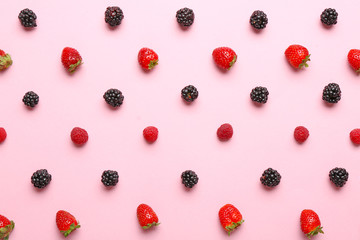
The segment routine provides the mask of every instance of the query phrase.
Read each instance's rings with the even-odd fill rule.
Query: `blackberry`
[[[257,10],[253,12],[250,18],[250,22],[251,26],[255,28],[256,29],[261,29],[265,28],[268,22],[268,20],[267,16],[263,11]]]
[[[264,87],[258,86],[251,90],[250,97],[252,101],[260,103],[265,103],[267,102],[269,93],[266,87]]]
[[[329,177],[331,182],[332,182],[338,187],[343,187],[346,183],[348,179],[349,175],[349,173],[345,170],[347,169],[341,168],[337,168],[337,167],[333,169],[329,172]]]
[[[197,175],[194,171],[190,170],[186,170],[188,171],[184,171],[181,175],[182,182],[187,188],[191,188],[197,184],[199,179]]]
[[[109,24],[109,25],[113,27],[121,24],[121,22],[124,17],[123,11],[118,7],[116,6],[112,6],[114,7],[107,7],[106,11],[105,12],[105,22]]]
[[[44,188],[49,184],[52,179],[51,173],[50,175],[46,169],[40,169],[33,173],[32,177],[31,178],[31,183],[35,186],[33,187],[40,188]]]
[[[37,27],[36,21],[37,17],[35,13],[31,10],[27,8],[25,9],[24,9],[19,13],[18,17],[23,27],[30,28]]]
[[[25,105],[31,107],[31,108],[35,107],[38,103],[39,101],[39,97],[35,92],[31,91],[28,92],[24,95],[22,100]]]
[[[176,13],[177,22],[182,26],[187,27],[191,26],[193,24],[195,16],[193,10],[188,8],[181,8],[183,9],[179,9]]]
[[[336,103],[341,100],[341,90],[338,84],[334,83],[331,83],[326,86],[325,86],[323,90],[323,94],[322,99],[327,102],[332,103]]]
[[[277,186],[280,182],[281,178],[281,175],[275,170],[271,168],[267,168],[263,173],[260,179],[261,183],[266,186],[269,187],[273,187]]]
[[[104,93],[103,97],[107,103],[113,107],[118,107],[123,104],[124,97],[121,91],[120,90],[111,88]]]
[[[333,25],[337,24],[337,20],[338,14],[335,9],[329,8],[327,8],[322,12],[320,18],[321,16],[321,22],[326,25]]]
[[[101,181],[104,185],[108,187],[109,186],[114,186],[118,183],[119,179],[119,176],[117,171],[109,170],[107,170],[102,173]]]
[[[196,99],[198,98],[198,92],[196,88],[197,87],[191,86],[193,85],[189,85],[185,87],[184,87],[181,92],[181,95],[183,99],[187,102],[192,102]]]

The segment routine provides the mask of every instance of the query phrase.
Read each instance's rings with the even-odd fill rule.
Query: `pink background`
[[[319,214],[325,233],[316,239],[360,239],[359,214],[359,192],[360,176],[359,149],[349,141],[349,131],[359,126],[360,111],[358,106],[360,86],[360,79],[348,65],[346,57],[350,48],[360,48],[358,29],[360,2],[356,0],[342,1],[269,1],[235,0],[151,1],[19,0],[0,2],[2,22],[0,48],[11,54],[15,64],[0,75],[0,125],[7,130],[8,138],[0,145],[1,183],[0,213],[14,220],[17,225],[10,239],[63,239],[55,224],[56,210],[64,209],[74,214],[83,226],[68,238],[76,240],[100,239],[175,240],[196,238],[207,239],[229,239],[218,220],[218,209],[228,202],[238,206],[246,222],[230,237],[236,239],[306,239],[300,229],[299,218],[301,210],[309,207]],[[288,65],[283,54],[288,45],[297,43],[306,46],[311,54],[310,68],[296,72]],[[217,69],[211,57],[212,49],[227,45],[238,53],[238,60],[232,69],[225,73]],[[155,229],[146,232],[139,228],[136,217],[136,207],[141,203],[148,203],[157,213],[162,224]],[[61,50],[67,46],[74,47],[81,53],[84,63],[74,75],[67,74],[60,62]],[[150,47],[159,54],[159,65],[150,73],[143,72],[137,62],[137,53],[141,47]],[[342,100],[333,107],[326,106],[321,99],[323,86],[331,82],[339,83],[343,94]],[[119,5],[126,15],[120,27],[112,31],[103,20],[106,6]],[[266,190],[258,181],[262,173],[268,166],[277,169],[283,177],[280,185],[272,190]],[[31,185],[30,178],[33,172],[44,167],[54,176],[51,184],[39,192]],[[108,88],[119,88],[125,96],[124,104],[116,111],[108,107],[101,96]],[[196,15],[194,24],[186,32],[180,28],[175,19],[176,10],[186,6],[192,8]],[[31,31],[23,30],[17,18],[18,12],[27,7],[35,11],[38,17],[38,27]],[[345,167],[350,175],[348,183],[341,189],[336,189],[328,180],[328,172],[334,167]],[[251,13],[258,9],[265,11],[269,19],[268,27],[259,33],[254,32],[248,22]],[[270,93],[268,103],[257,108],[248,97],[251,89],[258,85],[266,86]],[[320,22],[320,13],[327,7],[336,8],[339,14],[338,24],[330,29],[324,28]],[[83,148],[75,147],[70,140],[70,130],[76,126],[84,128],[89,132],[89,141]],[[107,169],[118,170],[120,177],[120,183],[112,190],[105,189],[100,180],[102,172]],[[181,172],[188,169],[196,171],[200,178],[199,183],[188,192],[179,181]],[[184,104],[179,91],[188,84],[194,84],[199,89],[199,98],[191,105]],[[234,137],[228,142],[219,142],[216,136],[217,127],[226,122],[231,123],[234,129]],[[142,129],[150,125],[158,126],[160,139],[150,146],[142,138]],[[20,100],[29,89],[39,94],[40,102],[34,110],[28,110]],[[300,124],[306,126],[310,132],[309,140],[300,146],[293,138],[293,129]]]

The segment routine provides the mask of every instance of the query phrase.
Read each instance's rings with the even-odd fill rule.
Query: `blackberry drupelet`
[[[115,6],[111,7],[107,7],[106,11],[105,12],[105,22],[109,24],[109,25],[113,27],[121,24],[122,19],[123,21],[124,16],[123,12],[119,7]]]
[[[110,186],[114,186],[118,183],[119,179],[119,176],[117,171],[109,170],[105,170],[107,171],[104,171],[101,178],[101,182],[106,186],[108,187]]]
[[[194,171],[190,170],[186,170],[188,171],[184,171],[181,175],[182,183],[186,186],[184,187],[190,188],[194,187],[198,182],[199,179],[197,175]]]
[[[333,169],[329,172],[329,177],[332,182],[338,187],[343,187],[346,183],[348,179],[349,175],[345,168],[337,168],[337,167]]]
[[[265,103],[267,102],[269,93],[266,87],[262,87],[261,86],[253,88],[250,94],[250,97],[252,101],[260,103]]]
[[[39,100],[39,96],[34,92],[32,91],[28,91],[30,92],[27,92],[24,96],[22,100],[25,105],[33,108],[34,107],[38,104]]]
[[[24,9],[19,13],[18,17],[23,27],[30,28],[37,27],[36,21],[37,17],[35,13],[31,10],[27,8],[25,9]]]
[[[268,20],[267,16],[263,11],[257,10],[253,12],[250,18],[250,22],[251,26],[255,28],[256,29],[261,29],[265,28],[268,22]]]
[[[261,183],[266,186],[269,187],[273,187],[277,186],[280,182],[281,178],[281,175],[275,170],[271,168],[268,168],[268,169],[264,171],[260,179]]]
[[[329,8],[328,8],[324,10],[321,15],[321,22],[326,25],[334,25],[338,22],[337,21],[338,14],[335,9]]]
[[[176,14],[177,21],[181,26],[188,27],[192,25],[194,21],[195,16],[193,10],[188,8],[183,8],[179,10],[178,10]]]
[[[191,86],[193,85],[189,85],[185,87],[184,87],[181,92],[181,95],[183,99],[187,102],[192,102],[196,99],[198,98],[198,92],[196,88],[197,87]]]
[[[31,178],[31,183],[35,186],[33,187],[40,188],[44,188],[49,184],[52,179],[51,173],[50,175],[46,169],[40,169],[33,173],[32,177]]]
[[[104,93],[103,97],[107,103],[113,107],[118,107],[123,104],[124,97],[121,91],[117,89],[113,89],[113,88],[108,90]]]
[[[326,86],[325,86],[323,90],[323,94],[322,99],[327,102],[332,103],[336,103],[341,100],[341,90],[338,84],[334,83],[331,83]]]

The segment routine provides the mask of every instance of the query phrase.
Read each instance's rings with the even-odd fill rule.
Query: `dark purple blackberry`
[[[181,175],[182,182],[187,188],[191,188],[197,184],[199,179],[197,175],[194,171],[190,170],[186,170],[188,171],[184,171]]]
[[[335,9],[330,8],[326,8],[322,13],[320,17],[321,17],[321,22],[326,25],[333,25],[337,24],[337,20],[338,14]]]
[[[271,168],[267,168],[263,173],[260,179],[261,183],[266,186],[269,187],[273,187],[277,186],[280,182],[281,178],[281,175],[275,170]]]
[[[193,10],[188,8],[181,8],[183,9],[179,9],[176,13],[177,22],[182,26],[187,27],[191,26],[193,24],[195,16]]]
[[[111,7],[107,7],[106,11],[105,12],[105,22],[109,24],[109,25],[113,27],[121,24],[122,19],[123,21],[124,16],[123,12],[119,7],[115,6]]]
[[[349,175],[349,173],[345,170],[347,169],[341,168],[337,168],[337,167],[333,169],[329,172],[329,177],[331,181],[332,182],[338,187],[343,187],[346,183],[348,179]]]
[[[196,88],[197,87],[191,86],[193,85],[189,85],[185,87],[184,87],[181,92],[181,95],[183,99],[187,102],[192,102],[196,99],[198,98],[198,94],[199,94]]]
[[[117,171],[109,170],[107,170],[102,173],[101,181],[104,185],[108,187],[110,186],[114,186],[118,183],[119,179],[119,176]]]
[[[118,107],[123,104],[124,97],[121,91],[117,89],[113,89],[113,88],[108,90],[104,93],[103,97],[107,103],[113,107]]]
[[[44,188],[49,184],[52,179],[51,173],[50,175],[46,169],[40,169],[33,173],[32,177],[31,178],[31,183],[37,188]]]
[[[249,21],[252,27],[254,27],[256,29],[261,29],[265,28],[268,22],[268,20],[267,16],[263,11],[257,10],[253,12],[250,18],[250,21]]]
[[[22,25],[23,26],[27,28],[32,28],[37,26],[36,21],[37,17],[35,13],[31,10],[27,8],[25,9],[24,9],[19,13],[18,17]]]
[[[251,90],[250,97],[252,101],[260,103],[265,103],[267,102],[269,93],[266,87],[264,87],[258,86]]]
[[[325,86],[323,90],[323,94],[322,99],[327,102],[332,103],[336,103],[341,100],[341,90],[338,84],[334,83],[331,83],[326,86]]]
[[[39,101],[39,97],[35,92],[31,91],[28,92],[24,95],[22,100],[25,105],[31,107],[31,108],[35,107],[38,103]]]

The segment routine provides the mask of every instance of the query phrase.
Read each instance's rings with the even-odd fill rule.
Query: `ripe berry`
[[[71,134],[71,138],[74,143],[78,145],[82,145],[86,143],[88,140],[88,134],[86,130],[78,127],[76,127],[72,129]]]
[[[118,182],[119,180],[119,176],[117,171],[109,170],[107,170],[102,173],[101,182],[107,187],[111,186],[115,186]]]
[[[310,55],[307,49],[300,45],[296,44],[294,45],[290,45],[285,51],[285,56],[288,61],[292,67],[300,69],[303,67],[308,67],[307,61],[310,61]]]
[[[13,62],[10,55],[6,53],[2,50],[0,48],[0,71],[4,70],[11,66]]]
[[[35,92],[31,91],[28,92],[24,95],[22,100],[25,105],[32,108],[36,106],[37,105],[39,101],[39,97]]]
[[[193,10],[188,8],[181,8],[183,9],[179,9],[176,13],[177,22],[182,26],[184,27],[188,27],[192,25],[194,21],[195,16]]]
[[[281,178],[281,176],[278,172],[278,171],[271,168],[267,168],[263,173],[260,179],[261,183],[266,186],[269,187],[273,187],[277,186],[280,182]]]
[[[218,67],[222,69],[229,70],[235,63],[237,59],[237,56],[235,52],[231,48],[227,47],[219,47],[215,49],[214,49],[212,54],[213,60],[214,58],[215,63]]]
[[[104,93],[103,98],[105,99],[106,103],[113,107],[119,107],[122,105],[124,98],[124,97],[121,91],[117,89],[111,88]]]
[[[7,136],[7,134],[4,128],[0,127],[0,143],[4,142]]]
[[[267,102],[269,93],[266,87],[264,87],[258,86],[251,90],[250,97],[252,101],[265,104]]]
[[[351,67],[358,73],[360,72],[360,50],[358,49],[351,49],[348,54],[348,61]]]
[[[337,21],[338,14],[335,9],[330,8],[326,8],[322,13],[320,17],[321,18],[321,22],[326,25],[334,25],[338,22]]]
[[[341,168],[337,168],[337,167],[333,169],[329,172],[329,177],[331,182],[332,182],[338,187],[343,187],[346,183],[348,181],[349,173],[345,170],[347,169]]]
[[[218,138],[222,141],[226,141],[230,139],[231,137],[232,139],[233,134],[233,130],[232,126],[228,123],[224,123],[226,124],[223,124],[218,128],[217,133]]]
[[[105,22],[109,24],[112,27],[114,27],[121,24],[121,22],[124,17],[123,11],[118,7],[116,6],[112,6],[114,7],[107,7],[106,11],[105,12]]]
[[[182,182],[185,186],[187,188],[191,188],[195,186],[198,182],[199,179],[197,175],[194,171],[190,170],[186,170],[188,171],[184,171],[181,175]]]
[[[256,29],[261,29],[265,28],[268,22],[268,20],[267,16],[263,11],[257,10],[253,12],[250,18],[250,22],[251,26],[255,28]]]
[[[82,58],[80,54],[76,49],[69,47],[65,47],[62,52],[61,59],[63,65],[65,69],[71,73],[75,72],[80,65],[81,67],[82,62]]]
[[[50,175],[46,169],[40,169],[33,173],[33,174],[31,178],[31,182],[34,186],[35,187],[40,189],[44,188],[51,182],[52,178],[51,173]]]
[[[308,136],[309,138],[309,133],[308,129],[302,126],[299,126],[295,128],[294,133],[294,137],[297,142],[302,143],[307,140]]]
[[[25,9],[24,9],[19,13],[18,17],[22,25],[23,26],[27,28],[33,28],[37,26],[36,21],[37,17],[35,13],[31,10],[27,8]]]
[[[149,48],[141,48],[138,54],[138,61],[141,67],[145,70],[150,70],[154,68],[158,63],[159,59],[157,53],[153,50]]]
[[[353,129],[350,133],[350,137],[351,141],[355,144],[360,144],[360,129]]]
[[[143,135],[146,141],[149,141],[147,142],[152,143],[156,141],[158,137],[158,129],[156,127],[152,126],[150,126],[146,127],[143,131]]]
[[[322,99],[327,102],[330,103],[336,103],[341,100],[341,90],[338,84],[334,83],[331,83],[326,86],[325,86],[323,90],[323,94]]]
[[[181,97],[187,102],[192,102],[196,99],[197,99],[199,94],[197,88],[191,85],[187,85],[189,86],[184,87],[181,92]]]

